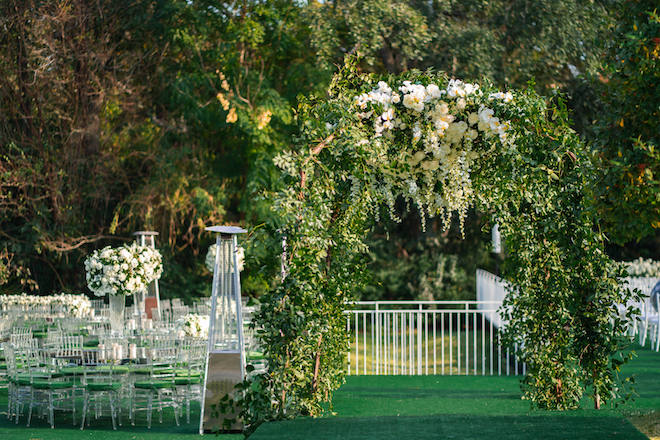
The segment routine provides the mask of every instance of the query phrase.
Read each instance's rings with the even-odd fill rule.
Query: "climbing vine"
[[[326,97],[305,99],[298,108],[299,133],[293,149],[276,157],[276,164],[282,171],[283,189],[273,197],[281,228],[287,238],[286,275],[276,289],[263,296],[257,320],[261,327],[259,334],[270,370],[245,384],[244,415],[251,423],[302,414],[317,415],[344,379],[344,362],[348,345],[343,310],[362,282],[365,233],[384,215],[398,221],[397,207],[418,210],[422,218],[440,216],[447,229],[456,215],[460,227],[469,208],[475,207],[500,226],[509,256],[503,273],[513,286],[503,309],[509,323],[504,335],[508,344],[518,343],[520,357],[529,364],[522,394],[540,408],[565,409],[576,407],[588,388],[597,406],[618,396],[616,372],[623,359],[618,353],[623,347],[623,323],[615,304],[625,304],[631,293],[619,290],[620,269],[603,253],[603,238],[581,193],[591,171],[579,138],[570,130],[561,99],[545,100],[530,89],[502,92],[487,83],[471,84],[449,79],[443,73],[412,71],[396,76],[365,75],[357,71],[355,58],[349,58],[344,68],[334,78]]]

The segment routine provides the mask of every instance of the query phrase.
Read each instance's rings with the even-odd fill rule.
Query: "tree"
[[[586,134],[593,143],[594,164],[597,170],[593,184],[593,195],[596,208],[603,219],[603,226],[613,241],[620,244],[658,235],[660,228],[660,142],[658,136],[660,132],[660,90],[657,85],[660,81],[660,20],[655,2],[645,1],[624,1],[617,10],[617,27],[609,49],[608,59],[601,74],[591,78],[593,86],[600,99],[592,113],[595,127]]]
[[[293,126],[292,106],[298,93],[312,93],[328,74],[317,68],[306,44],[308,32],[299,19],[300,7],[292,1],[242,2],[238,8],[206,1],[114,2],[94,6],[82,1],[3,1],[0,11],[4,31],[0,48],[0,149],[0,210],[2,281],[7,281],[7,290],[47,291],[83,288],[82,258],[90,249],[113,241],[130,239],[132,230],[153,228],[161,233],[160,242],[168,269],[162,281],[164,293],[205,294],[209,283],[200,255],[211,239],[203,235],[204,225],[247,218],[256,225],[270,212],[266,203],[255,203],[255,187],[267,187],[275,174],[271,158],[286,145]],[[246,279],[246,290],[262,290],[270,275],[252,270]],[[266,252],[258,248],[249,257]]]

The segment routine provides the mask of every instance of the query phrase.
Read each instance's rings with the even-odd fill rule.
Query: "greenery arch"
[[[300,104],[298,112],[299,134],[293,150],[277,157],[276,164],[283,170],[284,188],[274,196],[274,206],[287,237],[286,275],[278,287],[263,297],[257,320],[263,327],[259,334],[270,370],[251,379],[243,405],[244,417],[253,422],[302,414],[317,415],[343,380],[345,355],[348,345],[342,310],[363,277],[364,236],[373,222],[388,214],[396,220],[395,199],[400,198],[426,216],[440,214],[448,227],[453,213],[461,219],[473,205],[498,222],[509,254],[502,271],[515,287],[505,306],[510,325],[504,339],[521,344],[519,355],[530,366],[522,384],[523,396],[540,408],[569,409],[578,407],[585,390],[590,390],[596,407],[619,396],[618,366],[628,358],[622,356],[624,323],[614,304],[625,304],[632,293],[619,289],[620,268],[603,253],[603,239],[585,195],[592,173],[583,144],[569,127],[567,112],[560,98],[545,100],[530,88],[502,94],[486,82],[477,86],[449,80],[443,73],[411,71],[397,76],[380,77],[360,73],[352,56],[334,79],[325,98],[308,99]]]

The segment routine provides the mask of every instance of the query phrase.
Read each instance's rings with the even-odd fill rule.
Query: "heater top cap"
[[[206,227],[205,230],[207,231],[219,233],[224,234],[238,234],[247,233],[247,230],[244,229],[237,226],[212,226],[210,227]]]

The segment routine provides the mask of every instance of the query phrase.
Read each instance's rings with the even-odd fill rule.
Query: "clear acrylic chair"
[[[32,330],[29,328],[16,328],[12,330],[10,337],[10,342],[13,347],[21,347],[35,343],[36,345],[36,340],[33,339]]]
[[[34,411],[41,409],[43,415],[47,417],[52,429],[55,425],[54,410],[71,411],[74,425],[75,425],[76,410],[75,399],[73,399],[73,382],[61,373],[50,357],[47,350],[36,348],[25,348],[16,352],[21,354],[20,361],[30,389],[27,425],[29,428]],[[19,374],[19,382],[24,378]]]
[[[154,341],[155,346],[149,349],[149,364],[133,373],[142,375],[133,384],[130,400],[130,413],[131,422],[134,426],[137,411],[146,411],[147,427],[151,428],[153,410],[159,410],[159,420],[162,424],[163,409],[172,408],[177,426],[179,425],[178,412],[178,402],[175,378],[175,369],[177,362],[178,350],[174,341]]]
[[[128,368],[124,366],[119,366],[112,362],[93,367],[83,367],[83,377],[82,381],[83,397],[83,401],[82,420],[80,430],[84,429],[86,420],[89,427],[89,419],[88,414],[90,407],[94,407],[95,418],[98,419],[103,410],[103,407],[107,404],[112,422],[113,430],[117,430],[117,423],[121,424],[121,399],[122,377],[128,374]]]
[[[50,327],[47,331],[46,338],[44,342],[44,348],[55,350],[60,346],[63,333],[58,327]]]
[[[186,413],[186,421],[190,424],[190,404],[192,400],[197,401],[201,404],[202,393],[201,389],[203,381],[207,348],[208,345],[206,341],[197,339],[185,339],[179,347],[180,354],[178,355],[179,363],[175,371],[175,382],[177,389],[177,393],[180,399],[180,409],[181,411],[185,401]]]
[[[14,418],[17,425],[23,406],[29,402],[30,388],[28,383],[22,386],[19,380],[19,374],[17,366],[16,354],[13,347],[10,343],[3,343],[3,348],[7,369],[8,391],[7,418],[10,420]]]
[[[83,336],[63,335],[60,338],[59,343],[56,347],[56,357],[64,359],[75,360],[77,361],[77,363],[81,361],[82,356],[83,344]]]

